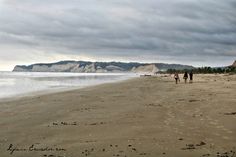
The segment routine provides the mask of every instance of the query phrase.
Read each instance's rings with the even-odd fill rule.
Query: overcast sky
[[[219,66],[232,64],[236,57],[236,0],[0,0],[0,70],[12,70],[15,64],[29,64],[39,62],[52,62],[62,60],[68,60],[115,61],[159,62],[172,63],[188,64],[196,66]]]

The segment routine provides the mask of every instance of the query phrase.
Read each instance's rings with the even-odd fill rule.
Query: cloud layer
[[[147,0],[85,0],[11,0],[0,0],[0,60],[8,59],[14,61],[30,62],[28,55],[31,59],[41,55],[41,59],[48,60],[47,56],[74,56],[91,58],[93,60],[112,60],[131,61],[154,62],[172,62],[197,65],[209,65],[226,64],[236,59],[236,0],[230,0]],[[36,58],[31,61],[38,61]]]

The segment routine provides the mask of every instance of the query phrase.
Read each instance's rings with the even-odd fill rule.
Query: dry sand
[[[0,102],[0,157],[83,157],[87,156],[96,157],[176,157],[236,157],[234,153],[236,150],[236,75],[194,75],[194,84],[184,84],[183,81],[176,85],[173,78],[167,77],[147,77],[139,78],[118,83],[108,84],[76,90],[39,96],[32,96],[6,102]]]

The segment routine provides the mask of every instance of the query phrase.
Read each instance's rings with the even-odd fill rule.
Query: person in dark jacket
[[[185,71],[183,78],[185,81],[185,83],[187,83],[188,75],[187,71],[186,73]]]
[[[189,83],[193,83],[193,74],[192,70],[189,74],[190,79]]]

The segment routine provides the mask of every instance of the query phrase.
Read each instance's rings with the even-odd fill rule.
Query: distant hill
[[[176,64],[153,63],[139,63],[133,62],[129,63],[119,62],[99,62],[79,61],[59,61],[61,62],[51,63],[41,63],[29,65],[28,66],[24,65],[16,65],[13,70],[13,71],[18,72],[71,72],[88,73],[92,73],[121,72],[137,72],[135,73],[141,72],[154,73],[160,71],[165,71],[168,69],[176,69],[180,70],[185,69],[191,69],[195,68],[193,66]]]

